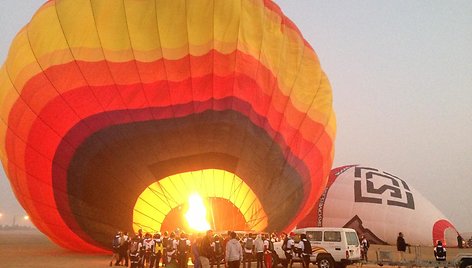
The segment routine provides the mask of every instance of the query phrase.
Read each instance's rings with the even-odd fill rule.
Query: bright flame
[[[25,219],[23,220],[29,220],[29,216],[27,215],[26,214],[23,218]]]
[[[190,227],[195,230],[202,232],[210,229],[210,226],[206,218],[206,209],[202,199],[197,193],[193,193],[195,194],[190,195],[188,200],[189,208],[185,216]]]

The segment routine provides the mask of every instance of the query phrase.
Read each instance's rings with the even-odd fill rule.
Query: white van
[[[355,230],[348,228],[315,227],[314,227],[309,227],[305,228],[297,229],[292,232],[298,235],[305,233],[312,246],[312,254],[310,258],[312,262],[318,264],[318,268],[327,268],[340,267],[344,268],[346,265],[358,262],[361,258],[359,239]],[[283,241],[274,243],[274,248],[281,263],[285,260],[285,255],[282,249],[282,245]],[[296,261],[300,261],[299,258],[295,256],[293,260]]]

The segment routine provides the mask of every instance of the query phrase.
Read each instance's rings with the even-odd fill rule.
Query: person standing
[[[212,257],[212,248],[211,246],[213,238],[213,232],[212,230],[208,230],[206,234],[202,239],[201,244],[199,250],[199,257],[201,265],[202,268],[210,268],[210,261],[209,261]]]
[[[155,243],[150,233],[146,233],[144,237],[143,243],[144,253],[144,258],[142,263],[142,267],[146,266],[146,267],[150,265],[152,253],[154,247],[154,243]]]
[[[254,241],[254,249],[256,256],[256,267],[259,268],[263,268],[263,264],[264,246],[264,242],[261,237],[261,234],[257,234],[256,237],[256,239]]]
[[[457,237],[458,248],[463,248],[463,239],[459,233]]]
[[[142,247],[142,243],[140,237],[137,235],[131,239],[129,246],[129,252],[130,268],[138,268],[141,262],[141,259],[145,256],[140,256],[140,250]]]
[[[175,267],[177,263],[176,260],[177,245],[178,241],[176,236],[174,232],[171,232],[168,239],[167,240],[167,244],[165,249],[166,253],[166,267]]]
[[[265,268],[272,268],[272,260],[273,246],[273,242],[271,241],[271,237],[267,236],[264,236],[264,262]]]
[[[310,257],[312,253],[312,249],[311,245],[306,236],[306,234],[301,234],[300,237],[300,241],[298,245],[298,247],[300,251],[300,256],[302,263],[302,267],[305,268],[309,268],[310,258]]]
[[[197,234],[195,236],[194,234],[192,241],[191,240],[191,245],[192,261],[194,265],[194,268],[202,268],[199,256],[199,246],[201,243],[202,238]]]
[[[443,246],[442,241],[438,240],[437,243],[437,244],[434,248],[434,255],[437,261],[446,261],[446,248]]]
[[[361,250],[361,259],[362,259],[367,262],[368,260],[368,250],[370,245],[368,241],[363,234],[361,237],[361,244],[360,242]]]
[[[225,252],[225,256],[226,266],[229,268],[239,268],[240,264],[243,259],[243,250],[241,245],[237,239],[236,238],[236,234],[234,231],[230,233],[230,239],[226,244]]]
[[[180,238],[177,243],[177,259],[179,266],[179,268],[187,268],[188,266],[188,261],[189,253],[191,245],[189,240],[188,240],[185,232],[181,232],[180,237]]]
[[[163,267],[166,266],[167,262],[167,248],[169,241],[169,235],[167,231],[164,231],[162,234],[163,251],[162,258],[162,265]]]
[[[112,249],[113,253],[109,266],[112,266],[113,264],[114,259],[115,261],[115,266],[118,266],[119,264],[120,258],[119,257],[120,252],[120,248],[123,242],[122,233],[121,231],[118,231],[116,235],[114,237],[112,243]]]
[[[216,267],[219,268],[220,268],[220,264],[224,256],[224,252],[223,244],[222,240],[219,235],[215,234],[214,236],[214,240],[211,245],[212,245],[213,253],[213,261],[212,263],[215,263]],[[214,265],[210,264],[210,267],[214,267],[212,266]]]
[[[251,264],[254,252],[254,240],[252,237],[252,233],[250,233],[243,239],[244,251],[243,264],[243,268],[247,268],[251,268]],[[247,267],[246,266],[247,263]]]
[[[405,261],[405,253],[407,246],[409,246],[409,244],[407,244],[405,240],[402,232],[399,232],[399,234],[397,238],[397,250],[399,251],[400,255],[400,261]]]
[[[123,235],[123,240],[122,244],[120,248],[120,264],[124,259],[124,266],[128,267],[129,263],[129,247],[130,239],[131,239],[127,231]]]
[[[160,233],[156,233],[153,237],[154,242],[153,245],[151,256],[150,268],[155,268],[153,267],[159,268],[159,264],[161,259],[163,255],[164,248]]]
[[[226,250],[226,246],[230,239],[231,239],[231,235],[232,231],[228,231],[226,235],[223,240],[223,249]],[[226,259],[224,263],[225,267],[225,268],[229,268],[227,266],[227,262]]]
[[[289,235],[285,234],[284,235],[282,247],[283,250],[286,258],[286,262],[284,263],[284,267],[287,268],[287,267],[292,268],[293,258],[294,251],[293,253],[293,251],[295,247],[295,243],[293,239],[293,238],[295,234],[292,231]]]

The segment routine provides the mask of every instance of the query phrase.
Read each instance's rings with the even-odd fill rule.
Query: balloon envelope
[[[15,38],[8,57],[0,72],[0,154],[3,165],[16,196],[38,228],[61,246],[79,251],[103,251],[111,246],[111,239],[117,230],[132,231],[142,228],[152,231],[177,227],[175,212],[191,191],[197,188],[205,200],[217,202],[211,206],[221,211],[237,211],[234,222],[247,229],[268,230],[290,229],[306,215],[323,190],[331,167],[335,129],[331,89],[315,53],[294,25],[273,2],[257,0],[221,1],[210,0],[140,1],[57,0],[46,2]]]
[[[436,245],[436,241],[440,240],[452,246],[457,244],[456,238],[458,233],[450,221],[428,200],[424,197],[405,180],[389,172],[383,170],[362,165],[350,165],[334,168],[331,172],[327,188],[308,216],[297,225],[301,227],[312,226],[347,227],[356,229],[357,233],[364,235],[371,243],[382,244],[395,244],[399,232],[404,233],[406,242],[412,245]]]

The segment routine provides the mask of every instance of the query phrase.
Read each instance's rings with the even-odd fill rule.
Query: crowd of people
[[[122,266],[134,268],[156,268],[160,267],[177,268],[187,268],[190,258],[195,268],[210,268],[223,266],[227,268],[239,268],[241,264],[246,268],[251,268],[251,262],[256,261],[256,268],[271,268],[276,265],[273,261],[278,259],[274,247],[274,242],[283,241],[282,248],[285,255],[285,261],[281,264],[286,268],[292,266],[294,256],[298,256],[301,261],[303,268],[308,268],[312,251],[311,245],[304,233],[296,238],[294,233],[269,234],[265,233],[254,234],[250,233],[237,233],[232,231],[222,234],[217,234],[210,230],[203,234],[188,235],[184,232],[145,233],[140,230],[132,238],[126,233],[118,232],[112,240],[113,254],[109,265]],[[397,238],[397,249],[400,254],[399,261],[405,261],[405,252],[408,246],[401,231]],[[446,249],[440,240],[434,247],[434,256],[441,261],[446,260]],[[370,243],[362,234],[360,238],[361,259],[368,262],[367,255]]]
[[[441,240],[437,240],[439,241],[436,241],[436,245],[434,246],[433,251],[434,256],[437,261],[446,261],[446,257],[447,253],[446,249],[443,244]],[[411,246],[405,241],[404,236],[402,232],[399,232],[397,239],[397,249],[400,253],[400,261],[406,261],[405,256],[406,248]]]
[[[397,239],[396,246],[399,253],[399,261],[403,262],[406,261],[405,255],[406,251],[410,246],[406,241],[402,232],[399,232]],[[438,261],[446,261],[446,249],[443,244],[439,239],[433,249],[434,258]],[[361,235],[360,240],[361,260],[368,262],[368,251],[370,244],[364,235]],[[459,237],[458,240],[459,242]]]
[[[151,234],[146,232],[145,235],[141,230],[131,238],[128,233],[118,232],[113,239],[113,255],[110,261],[110,265],[131,267],[136,268],[156,268],[161,266],[183,268],[187,268],[189,259],[191,259],[195,268],[207,268],[215,266],[218,268],[222,265],[226,267],[234,268],[238,267],[242,263],[244,268],[251,268],[251,262],[256,260],[256,268],[271,268],[272,257],[275,252],[272,244],[280,239],[276,234],[244,234],[241,238],[234,232],[230,231],[224,234],[214,234],[212,230],[207,231],[205,235],[188,235],[184,232],[167,232]]]
[[[241,264],[246,268],[251,268],[252,262],[256,262],[256,268],[270,268],[274,265],[273,261],[276,254],[274,247],[274,242],[283,241],[282,248],[286,256],[286,261],[282,264],[286,267],[292,266],[293,255],[299,256],[304,268],[308,268],[312,248],[304,233],[296,239],[294,233],[287,234],[283,233],[279,235],[263,233],[254,234],[250,233],[237,233],[232,231],[222,234],[217,234],[210,230],[204,234],[188,235],[184,232],[167,232],[151,234],[140,231],[131,238],[128,233],[118,232],[112,241],[113,253],[109,265],[124,266],[135,268],[156,268],[160,267],[177,268],[187,268],[190,258],[195,268],[210,268],[223,266],[227,268],[239,268]]]

